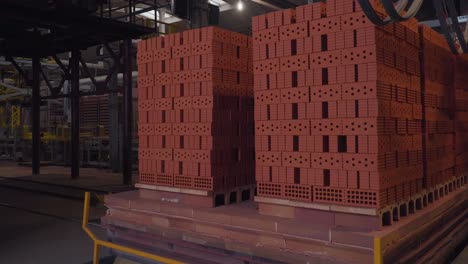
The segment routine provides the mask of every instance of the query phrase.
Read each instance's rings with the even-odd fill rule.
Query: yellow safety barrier
[[[85,195],[83,213],[82,227],[83,229],[93,241],[94,243],[93,264],[99,264],[99,257],[100,247],[104,247],[111,248],[123,252],[159,262],[169,264],[184,264],[181,262],[163,257],[146,252],[139,250],[116,244],[111,242],[98,239],[91,231],[87,226],[89,218],[90,198],[91,197],[90,192],[86,192]]]
[[[374,264],[383,264],[382,243],[381,238],[379,237],[374,237]]]

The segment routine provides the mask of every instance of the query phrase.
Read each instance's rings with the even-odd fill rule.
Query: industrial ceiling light
[[[244,9],[244,4],[242,0],[239,0],[237,4],[237,8],[240,12],[241,11]]]

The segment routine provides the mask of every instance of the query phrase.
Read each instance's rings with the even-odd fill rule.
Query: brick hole
[[[392,217],[393,221],[397,221],[399,220],[398,207],[394,207],[392,211]]]
[[[248,188],[247,190],[243,190],[241,194],[241,200],[244,201],[250,200],[250,191]]]
[[[215,206],[220,206],[225,205],[225,195],[223,194],[217,194],[215,197]]]
[[[408,215],[407,207],[406,202],[405,204],[401,204],[399,209],[400,215],[400,217],[404,217]]]
[[[322,118],[324,119],[328,119],[329,115],[329,110],[328,112],[329,106],[328,102],[322,102]]]
[[[293,136],[293,151],[295,152],[299,151],[299,136],[295,136],[297,135]]]
[[[427,207],[427,196],[425,195],[423,195],[423,200],[422,198],[423,206],[423,207]]]
[[[434,193],[432,192],[431,191],[428,195],[428,203],[433,203],[434,201]]]
[[[345,135],[339,135],[338,138],[338,152],[341,153],[347,152],[347,139]]]
[[[415,212],[414,202],[412,199],[408,204],[409,215],[410,214],[414,214]]]
[[[389,211],[382,213],[382,226],[390,226],[391,224],[391,213]]]
[[[449,192],[452,192],[453,188],[452,187],[452,183],[450,183],[449,186]]]
[[[330,186],[330,170],[326,169],[324,170],[323,171],[323,178],[324,186]]]
[[[300,184],[300,168],[294,168],[294,183],[296,184]]]
[[[323,136],[322,138],[323,152],[329,152],[329,136]]]
[[[237,193],[238,192],[234,191],[230,193],[229,202],[229,204],[233,204],[237,202]]]
[[[446,184],[444,187],[444,195],[448,195],[448,187]]]
[[[421,210],[422,208],[422,200],[421,198],[417,198],[416,201],[416,210]]]

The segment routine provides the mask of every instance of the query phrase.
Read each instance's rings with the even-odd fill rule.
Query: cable
[[[383,5],[385,10],[389,16],[394,22],[401,21],[406,21],[413,17],[414,17],[421,7],[423,2],[423,0],[414,0],[403,16],[401,14],[400,10],[395,9],[395,4],[394,6],[393,0],[380,0]],[[404,6],[403,10],[406,10],[407,3],[405,3],[405,8]],[[396,5],[398,6],[399,1]]]
[[[362,9],[370,21],[376,25],[383,26],[388,24],[392,22],[394,22],[390,16],[388,16],[384,19],[381,19],[372,6],[369,1],[370,0],[358,0],[359,4],[360,4]],[[400,12],[405,8],[407,4],[407,0],[401,0],[397,2],[395,7],[397,12],[399,13]]]

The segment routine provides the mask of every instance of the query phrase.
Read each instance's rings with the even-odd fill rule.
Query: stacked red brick
[[[456,134],[455,145],[456,164],[455,177],[465,176],[468,169],[468,73],[468,56],[466,55],[456,57],[456,62],[454,70],[454,86],[456,103],[455,116],[455,132]]]
[[[454,142],[455,138],[454,117],[454,98],[453,81],[454,75],[455,57],[451,52],[444,36],[430,28],[425,26],[421,26],[422,49],[424,68],[423,72],[425,96],[424,105],[426,126],[425,141],[426,155],[425,162],[427,163],[425,188],[431,188],[444,183],[450,180],[454,177],[455,165],[455,147]]]
[[[418,55],[419,39],[417,21],[391,25],[383,28],[377,27],[369,22],[355,0],[334,0],[326,4],[318,3],[259,16],[253,19],[254,80],[256,134],[256,173],[259,196],[364,207],[379,208],[402,200],[422,190],[422,139],[421,128],[422,112]]]
[[[140,183],[154,185],[213,191],[221,191],[254,183],[253,134],[253,117],[252,78],[250,60],[250,38],[244,35],[213,27],[208,27],[141,41],[138,46],[139,150],[139,161]]]

